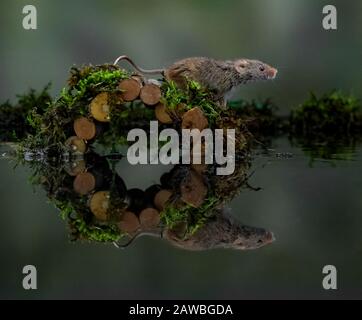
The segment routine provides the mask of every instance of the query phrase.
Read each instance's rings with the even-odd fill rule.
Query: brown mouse
[[[273,233],[263,228],[248,226],[243,224],[238,221],[225,209],[216,209],[213,216],[193,235],[185,237],[184,233],[171,230],[167,227],[154,230],[142,231],[136,234],[124,245],[120,246],[116,244],[116,246],[124,248],[130,245],[136,239],[141,236],[146,235],[160,237],[166,240],[171,244],[176,247],[187,250],[196,251],[207,250],[217,248],[226,248],[240,250],[250,250],[259,248],[272,243],[275,239]]]
[[[134,68],[143,74],[162,74],[168,81],[172,80],[181,88],[185,87],[187,79],[196,81],[204,87],[212,92],[216,100],[223,100],[231,90],[239,85],[258,80],[264,80],[275,79],[278,70],[258,60],[244,59],[228,60],[224,61],[203,57],[195,57],[183,59],[176,62],[166,69],[161,69],[145,70],[139,67],[127,56],[121,56],[116,59],[115,64],[122,60],[126,60],[131,63]]]

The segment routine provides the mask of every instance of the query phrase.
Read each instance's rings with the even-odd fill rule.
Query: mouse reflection
[[[205,250],[217,248],[226,248],[240,250],[256,249],[272,243],[274,239],[273,233],[262,228],[245,225],[236,219],[225,207],[242,189],[253,189],[248,183],[248,179],[251,162],[247,156],[237,158],[235,172],[228,176],[217,176],[213,165],[196,164],[186,165],[177,165],[160,177],[160,183],[152,185],[145,190],[136,188],[128,189],[125,183],[115,169],[117,161],[121,161],[121,155],[101,156],[92,151],[79,158],[57,159],[45,162],[32,159],[26,163],[33,169],[32,182],[44,188],[50,201],[61,211],[61,216],[68,224],[71,241],[84,241],[114,243],[117,248],[128,248],[136,243],[136,239],[142,236],[158,237],[175,247],[187,250]]]

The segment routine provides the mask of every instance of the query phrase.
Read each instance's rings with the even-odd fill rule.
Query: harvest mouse
[[[273,233],[263,228],[248,226],[241,223],[234,218],[225,208],[221,209],[216,209],[214,218],[210,218],[196,233],[190,236],[186,237],[168,228],[156,229],[152,231],[140,232],[136,234],[125,244],[120,246],[115,243],[118,248],[125,248],[131,244],[137,238],[144,235],[160,237],[166,240],[171,244],[176,247],[187,250],[196,251],[207,250],[217,248],[227,248],[239,250],[250,250],[259,248],[272,243],[275,239]]]
[[[168,81],[173,80],[180,88],[185,88],[187,80],[193,80],[198,82],[205,88],[212,92],[216,101],[223,101],[227,93],[237,86],[253,81],[275,79],[278,70],[258,60],[245,59],[227,60],[216,60],[211,58],[201,57],[193,57],[180,60],[176,62],[167,68],[161,69],[146,70],[139,67],[128,57],[124,55],[116,59],[115,64],[122,60],[128,61],[138,71],[143,74],[162,74]]]

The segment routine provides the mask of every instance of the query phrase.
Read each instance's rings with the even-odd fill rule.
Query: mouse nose
[[[276,68],[270,67],[269,69],[268,67],[267,74],[267,75],[269,79],[273,79],[275,78],[278,71]]]
[[[266,239],[265,239],[268,244],[273,242],[275,241],[275,237],[273,233],[269,231],[268,231],[266,235]]]

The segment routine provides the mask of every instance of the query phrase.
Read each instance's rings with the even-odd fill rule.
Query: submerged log
[[[73,127],[76,134],[80,139],[89,140],[93,139],[96,135],[97,132],[95,123],[91,120],[82,116],[74,121],[74,123]]]
[[[172,194],[172,192],[164,189],[165,190],[161,190],[155,195],[154,202],[155,207],[160,211],[164,210],[165,207],[167,202],[170,198]]]
[[[208,165],[204,163],[197,164],[193,164],[192,162],[191,166],[193,170],[202,175],[207,171],[208,167]]]
[[[146,198],[145,193],[143,190],[137,188],[133,188],[128,190],[127,191],[127,196],[130,202],[128,208],[129,210],[138,214],[145,206],[146,202]]]
[[[86,171],[86,164],[85,160],[77,160],[79,161],[69,162],[67,165],[64,169],[70,176],[77,176],[77,175]]]
[[[164,104],[160,103],[158,103],[155,108],[155,113],[157,120],[164,124],[171,124],[173,121],[170,116],[167,109]]]
[[[108,211],[110,203],[110,192],[108,191],[98,191],[92,195],[89,205],[91,211],[98,220],[104,221],[108,220],[109,214],[108,216]]]
[[[205,141],[202,141],[202,139],[196,139],[196,141],[194,140],[190,155],[190,160],[192,165],[201,164],[207,164],[205,163],[206,161],[205,157],[206,153],[206,145]],[[200,162],[197,161],[200,160]],[[199,157],[200,159],[197,158]]]
[[[79,174],[75,177],[75,178],[73,182],[73,187],[74,191],[81,195],[85,195],[95,189],[96,185],[96,179],[92,173],[88,172],[84,172]]]
[[[200,207],[203,203],[206,197],[208,191],[206,186],[203,181],[202,176],[195,171],[191,170],[185,180],[181,185],[180,190],[181,188],[181,199],[186,203],[196,208]]]
[[[139,219],[142,227],[146,229],[148,228],[152,228],[157,227],[160,222],[160,216],[159,211],[153,208],[146,208],[142,210],[139,216]]]
[[[193,129],[197,129],[201,131],[206,128],[208,127],[208,121],[203,112],[199,107],[195,107],[185,113],[182,117],[182,129],[188,129],[192,130]]]
[[[124,211],[121,217],[121,220],[119,221],[118,226],[120,230],[129,234],[131,234],[138,230],[140,226],[140,223],[138,217],[133,212],[129,211]]]
[[[151,208],[154,204],[154,199],[156,194],[162,189],[161,185],[157,184],[153,184],[155,185],[152,185],[145,190],[146,206],[151,206]]]
[[[66,140],[64,144],[69,150],[69,151],[74,152],[85,153],[85,152],[87,149],[87,147],[83,139],[80,139],[80,138],[76,136],[72,136]]]

